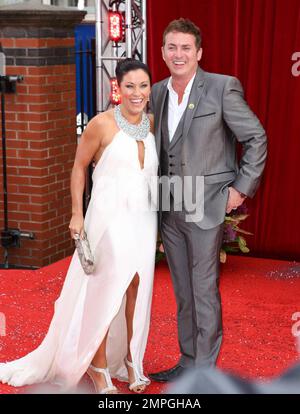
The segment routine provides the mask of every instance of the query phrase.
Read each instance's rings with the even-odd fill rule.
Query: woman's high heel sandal
[[[127,368],[132,368],[134,375],[135,380],[133,383],[129,384],[129,390],[134,392],[137,393],[141,393],[145,391],[146,387],[149,383],[144,380],[140,379],[136,369],[132,362],[130,362],[126,357],[124,361]]]
[[[88,367],[87,373],[92,381],[94,385],[97,394],[116,394],[118,393],[118,389],[112,383],[108,368],[98,368],[90,364],[89,369]],[[107,386],[103,388],[100,388],[89,370],[94,371],[94,372],[103,374],[105,378],[106,384]]]

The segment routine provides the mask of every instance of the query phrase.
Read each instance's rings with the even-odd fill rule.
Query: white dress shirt
[[[179,105],[178,102],[178,95],[175,91],[172,86],[172,77],[170,77],[167,86],[169,92],[168,111],[168,126],[169,136],[170,142],[173,137],[179,123],[188,103],[189,96],[196,73],[191,79],[187,85],[185,89],[182,101]]]

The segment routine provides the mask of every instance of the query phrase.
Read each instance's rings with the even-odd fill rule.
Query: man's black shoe
[[[157,373],[149,374],[150,379],[157,382],[170,382],[175,380],[185,372],[186,372],[186,368],[181,366],[178,363],[177,365],[167,370],[163,371]]]

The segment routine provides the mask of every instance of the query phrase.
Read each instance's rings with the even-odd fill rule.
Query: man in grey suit
[[[198,65],[202,55],[200,29],[189,20],[181,18],[170,23],[164,32],[162,52],[163,58],[171,73],[171,77],[153,85],[151,96],[151,105],[154,115],[157,150],[160,162],[160,177],[168,177],[169,182],[176,182],[175,177],[183,182],[183,195],[179,196],[174,185],[161,186],[159,220],[162,239],[173,282],[177,304],[178,334],[181,356],[177,365],[167,370],[149,375],[154,380],[162,382],[174,380],[191,366],[215,366],[222,339],[222,321],[219,288],[219,257],[223,234],[223,225],[225,214],[241,205],[247,196],[253,197],[258,187],[266,159],[266,137],[264,129],[243,98],[243,90],[239,80],[233,77],[205,72]],[[236,140],[242,144],[243,153],[239,164],[236,155]],[[196,214],[191,214],[191,199],[196,200],[194,204]],[[170,202],[170,209],[166,208],[166,200]],[[203,214],[198,214],[201,209]]]

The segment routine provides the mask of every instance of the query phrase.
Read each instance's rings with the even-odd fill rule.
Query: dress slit
[[[126,304],[126,291],[137,273],[139,280],[132,325],[133,334],[129,345],[133,362],[140,379],[148,381],[143,372],[143,362],[149,330],[157,232],[157,213],[152,209],[135,208],[140,205],[144,207],[148,202],[151,177],[157,177],[158,161],[153,133],[149,133],[142,143],[144,150],[143,165],[140,161],[138,147],[133,139],[120,129],[111,142],[105,149],[93,172],[93,187],[90,202],[85,216],[84,225],[95,260],[95,271],[89,277],[84,273],[76,249],[73,255],[60,295],[54,305],[54,314],[47,333],[40,345],[22,358],[6,363],[0,363],[0,381],[15,386],[21,386],[37,383],[47,382],[58,385],[64,389],[73,389],[81,380],[107,332],[107,362],[112,378],[128,381],[128,374],[124,361],[127,351],[127,330],[125,310]],[[151,202],[155,203],[155,194],[150,193]],[[116,190],[119,191],[116,204]]]

